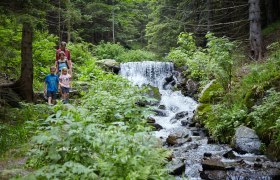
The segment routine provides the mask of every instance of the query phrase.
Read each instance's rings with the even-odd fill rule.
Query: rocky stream
[[[144,62],[132,62],[121,64],[119,74],[132,81],[135,85],[142,86],[146,84],[158,88],[161,95],[161,99],[155,106],[155,115],[151,115],[148,122],[154,125],[158,131],[153,132],[155,136],[161,139],[163,146],[172,151],[172,156],[167,166],[171,174],[177,179],[207,179],[216,180],[220,179],[237,180],[269,180],[280,179],[280,163],[271,161],[265,156],[260,154],[260,150],[261,143],[254,130],[241,126],[236,129],[235,140],[235,147],[231,147],[226,144],[218,144],[209,137],[208,130],[204,128],[198,123],[193,122],[193,117],[196,109],[199,104],[191,98],[183,95],[180,91],[173,91],[173,87],[181,81],[178,75],[180,73],[175,71],[172,63],[166,62],[153,62],[148,61]]]

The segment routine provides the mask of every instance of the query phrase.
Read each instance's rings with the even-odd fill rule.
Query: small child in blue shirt
[[[56,94],[58,90],[59,79],[57,75],[55,74],[56,70],[57,69],[53,66],[51,67],[50,68],[50,74],[46,76],[45,80],[44,93],[47,94],[48,102],[49,105],[53,105],[56,98]]]

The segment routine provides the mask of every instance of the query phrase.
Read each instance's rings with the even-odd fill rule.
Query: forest
[[[146,95],[151,92],[151,87],[147,86],[140,88],[118,74],[103,62],[108,60],[113,61],[113,67],[119,69],[120,65],[129,62],[143,62],[150,61],[167,63],[171,62],[183,78],[182,82],[176,84],[171,90],[181,91],[184,95],[193,98],[198,104],[192,119],[195,126],[205,128],[209,137],[217,144],[228,144],[232,148],[236,129],[242,125],[253,130],[261,141],[260,154],[267,156],[272,162],[279,162],[280,156],[280,1],[276,0],[102,0],[1,0],[0,7],[0,179],[175,179],[174,174],[186,179],[190,176],[170,172],[166,165],[174,158],[174,149],[166,148],[164,143],[152,135],[156,128],[150,125],[151,114],[157,114],[154,105],[157,99]],[[56,52],[62,41],[67,43],[73,65],[72,84],[73,89],[70,93],[70,104],[64,104],[58,99],[56,105],[49,106],[44,96],[44,85],[46,76],[50,73],[50,67],[56,64]],[[189,83],[195,84],[190,88]]]

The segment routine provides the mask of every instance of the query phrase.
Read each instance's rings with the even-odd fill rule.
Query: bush
[[[102,42],[98,45],[97,45],[94,51],[94,54],[99,60],[104,59],[116,59],[117,61],[117,57],[124,53],[125,53],[125,48],[123,47],[119,44],[114,44],[109,42],[105,43],[106,42]]]
[[[154,179],[169,178],[168,173],[164,168],[165,158],[169,152],[163,150],[157,140],[153,136],[149,134],[150,127],[146,127],[146,120],[151,111],[146,107],[140,107],[136,105],[139,100],[146,99],[141,94],[143,92],[136,87],[132,87],[130,83],[119,76],[102,72],[98,67],[94,67],[94,59],[85,61],[88,65],[93,64],[93,66],[81,68],[81,77],[87,78],[89,71],[93,70],[94,81],[92,81],[91,89],[87,93],[81,100],[80,105],[70,110],[64,110],[64,106],[59,104],[53,108],[57,112],[46,119],[44,124],[40,127],[43,131],[33,138],[33,144],[28,162],[29,167],[39,169],[27,178],[58,178],[63,179],[68,178],[119,179]]]
[[[1,123],[0,130],[0,155],[9,149],[16,147],[28,141],[30,137],[36,133],[38,129],[37,128],[41,125],[42,121],[52,113],[51,109],[43,105],[22,104],[22,108],[20,109],[13,108],[7,109],[7,112],[5,116],[5,123]]]
[[[55,47],[58,38],[45,32],[36,31],[34,40],[33,45],[33,54],[32,54],[34,69],[34,88],[37,90],[42,90],[43,88],[43,83],[46,76],[50,71],[50,67],[55,65],[55,58],[56,54]]]
[[[145,61],[153,61],[157,60],[157,56],[154,53],[146,51],[140,50],[130,50],[126,51],[126,52],[122,54],[117,57],[117,60],[121,62],[128,62]]]

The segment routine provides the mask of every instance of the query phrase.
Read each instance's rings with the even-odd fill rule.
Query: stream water
[[[214,144],[210,142],[207,136],[207,130],[200,128],[200,125],[192,122],[192,118],[197,107],[198,103],[190,97],[184,97],[180,91],[172,91],[172,85],[166,85],[166,78],[174,75],[174,68],[172,63],[166,62],[155,62],[148,61],[144,62],[131,62],[121,64],[121,69],[119,74],[131,81],[136,85],[140,86],[147,84],[158,88],[162,98],[157,106],[157,114],[152,116],[156,123],[161,126],[161,130],[154,132],[155,136],[161,139],[165,147],[172,150],[172,159],[167,166],[172,174],[178,179],[188,178],[189,179],[218,179],[241,180],[257,179],[262,180],[267,180],[280,179],[280,163],[269,161],[264,155],[246,154],[239,154],[231,149],[228,145]]]

